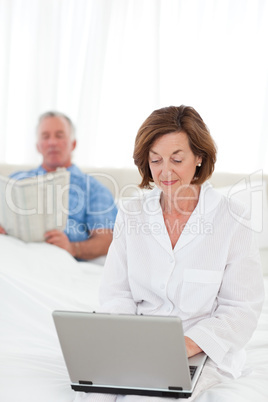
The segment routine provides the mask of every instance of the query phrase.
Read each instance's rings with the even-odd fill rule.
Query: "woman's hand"
[[[202,350],[193,340],[186,336],[185,337],[185,342],[187,353],[188,358],[197,354],[201,352],[202,352]]]

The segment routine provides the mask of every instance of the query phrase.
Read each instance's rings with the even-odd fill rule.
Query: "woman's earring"
[[[200,163],[196,166],[201,167],[201,163]]]

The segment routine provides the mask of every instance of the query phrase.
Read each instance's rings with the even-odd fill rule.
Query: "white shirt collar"
[[[208,181],[201,185],[201,188],[198,202],[193,214],[204,215],[214,210],[217,206],[222,198],[222,195],[216,191]],[[146,193],[144,198],[146,210],[149,213],[154,215],[161,212],[160,198],[162,191],[157,187],[156,187]]]

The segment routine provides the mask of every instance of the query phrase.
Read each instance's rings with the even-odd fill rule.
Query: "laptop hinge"
[[[78,383],[84,385],[93,385],[93,382],[91,381],[79,380]]]
[[[168,389],[172,391],[174,390],[175,391],[181,391],[184,389],[182,387],[174,386],[169,386]]]

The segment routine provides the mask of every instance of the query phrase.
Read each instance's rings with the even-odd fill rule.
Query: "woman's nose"
[[[165,177],[169,178],[168,177],[172,175],[172,165],[171,167],[170,163],[163,163],[162,169],[162,173]]]

